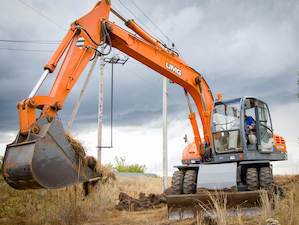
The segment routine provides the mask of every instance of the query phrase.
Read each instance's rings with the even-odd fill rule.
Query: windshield
[[[264,129],[268,129],[267,128],[271,130],[272,130],[271,120],[270,119],[269,112],[267,107],[263,102],[259,101],[257,101],[258,112],[259,116],[260,125],[266,128]]]
[[[236,99],[231,101],[219,102],[215,103],[213,112],[213,116],[212,127],[213,133],[214,149],[219,153],[239,152],[242,151],[240,136],[240,99]]]
[[[261,147],[261,152],[266,152],[273,151],[273,144],[274,142],[273,137],[273,133],[272,128],[271,121],[268,108],[266,104],[260,101],[256,101],[256,105],[258,110],[259,124],[260,148]]]
[[[228,130],[239,129],[240,127],[240,99],[237,99],[232,101],[226,102],[219,102],[215,104],[213,118],[214,131],[219,131]]]

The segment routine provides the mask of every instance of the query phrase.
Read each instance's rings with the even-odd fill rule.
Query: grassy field
[[[118,196],[120,192],[124,192],[133,197],[137,198],[140,192],[161,194],[162,178],[142,177],[118,177],[116,181],[112,181],[95,187],[95,189],[90,196],[84,197],[82,191],[82,187],[78,185],[74,187],[55,190],[36,190],[18,191],[11,188],[0,177],[0,224],[11,225],[38,225],[43,224],[54,225],[87,225],[136,224],[155,224],[159,225],[178,224],[251,224],[275,224],[288,225],[299,224],[299,176],[277,176],[274,181],[284,187],[287,196],[283,199],[276,197],[270,200],[264,196],[263,201],[262,215],[249,217],[248,216],[226,217],[224,216],[226,208],[220,205],[217,210],[217,216],[213,219],[206,219],[198,218],[182,221],[171,221],[167,220],[167,209],[165,205],[158,209],[136,212],[130,212],[118,211],[114,208],[117,203]]]

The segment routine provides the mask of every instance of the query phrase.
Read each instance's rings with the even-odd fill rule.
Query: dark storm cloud
[[[246,95],[259,97],[273,105],[296,101],[296,73],[298,69],[299,55],[298,47],[299,29],[299,6],[298,1],[208,1],[144,1],[135,1],[144,11],[178,46],[183,58],[188,63],[205,76],[214,94],[221,92],[225,97],[230,98]],[[131,59],[125,66],[115,66],[114,112],[115,122],[118,126],[140,125],[161,119],[162,103],[162,79],[160,75],[135,61]],[[18,114],[16,108],[17,101],[26,98],[41,74],[43,66],[51,56],[51,52],[19,52],[0,49],[0,106],[1,130],[18,129]],[[0,39],[55,40],[61,40],[66,32],[32,10],[26,7],[18,1],[6,1],[3,12],[0,16],[2,23],[0,33]],[[97,1],[46,1],[32,0],[27,2],[61,26],[67,28],[71,22],[88,12]],[[85,95],[77,117],[76,122],[82,125],[96,122],[98,95],[98,77],[99,69],[98,64]],[[170,119],[186,117],[188,112],[182,88],[177,85],[169,84],[168,110]],[[58,114],[67,122],[88,70],[89,66],[84,72],[70,95],[64,104],[64,110]],[[110,65],[106,65],[105,70],[104,107],[104,123],[108,125],[110,116]],[[131,1],[121,1],[128,7],[135,11],[138,22],[151,28],[162,39],[167,42],[166,38],[139,12],[135,8]],[[55,49],[56,45],[27,45],[0,43],[0,48],[13,48],[51,50]],[[112,1],[113,7],[118,9],[128,18],[134,17],[117,1]],[[40,94],[47,94],[56,75],[51,74]],[[112,16],[112,20],[119,21]]]

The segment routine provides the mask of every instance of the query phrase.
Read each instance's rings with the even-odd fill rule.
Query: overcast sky
[[[132,0],[113,0],[111,5],[127,18],[134,18],[141,26],[166,43],[174,42],[184,60],[191,66],[203,74],[215,95],[220,92],[226,98],[245,96],[255,96],[267,102],[272,113],[272,119],[275,132],[286,138],[290,161],[276,165],[276,172],[299,172],[298,162],[299,158],[298,131],[299,118],[298,114],[299,106],[296,96],[298,90],[296,83],[299,66],[299,0],[263,0],[247,1],[231,0],[223,1],[219,0],[203,1],[188,0],[184,1],[172,0],[159,1],[133,0],[159,28],[163,34],[135,7]],[[130,57],[125,66],[114,66],[114,122],[113,149],[103,151],[103,162],[113,162],[115,156],[125,156],[128,162],[146,164],[149,172],[160,172],[162,167],[162,76],[144,66]],[[3,155],[6,144],[12,142],[19,127],[16,103],[27,97],[42,73],[42,69],[58,44],[37,44],[0,42],[0,155]],[[59,41],[64,37],[70,24],[93,8],[95,1],[66,0],[62,1],[22,0],[3,0],[2,5],[0,32],[0,39]],[[181,153],[184,147],[183,136],[187,133],[191,141],[192,131],[188,121],[188,112],[182,88],[173,84],[168,84],[169,170],[172,171],[172,166],[180,163]],[[88,87],[72,130],[73,135],[83,142],[90,154],[96,155],[96,139],[99,63],[98,63]],[[110,144],[110,135],[109,130],[111,65],[106,64],[105,68],[104,93],[104,145]],[[59,114],[66,125],[89,68],[88,66],[65,103],[64,108]],[[47,94],[56,74],[51,74],[39,94]],[[117,54],[122,58],[127,57],[122,53],[115,50],[111,54]],[[112,14],[110,20],[122,24]]]

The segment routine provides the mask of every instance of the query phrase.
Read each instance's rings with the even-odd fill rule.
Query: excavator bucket
[[[173,220],[182,220],[190,218],[195,218],[199,215],[213,215],[217,204],[221,207],[225,205],[227,215],[233,215],[237,213],[236,209],[240,210],[241,214],[249,214],[256,211],[259,207],[260,197],[261,191],[233,192],[216,192],[218,191],[210,192],[206,191],[201,193],[184,195],[166,195],[167,202],[168,214],[168,219]]]
[[[39,133],[37,134],[29,133],[25,140],[19,133],[14,143],[7,145],[3,165],[3,175],[7,183],[14,188],[19,189],[34,189],[38,188],[53,189],[60,188],[88,181],[91,179],[100,178],[100,175],[86,165],[84,165],[82,158],[77,154],[71,146],[64,131],[62,123],[59,119],[55,119],[50,123],[46,118],[42,118],[33,124],[39,128]]]

